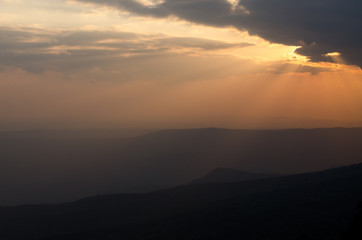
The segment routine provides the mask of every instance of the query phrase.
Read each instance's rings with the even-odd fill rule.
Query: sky
[[[358,127],[362,127],[362,30],[362,1],[355,0],[149,0],[0,0],[0,130],[12,130],[50,128],[189,128],[209,127],[266,129],[273,128]]]

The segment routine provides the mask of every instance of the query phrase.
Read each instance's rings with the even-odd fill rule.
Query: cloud
[[[295,52],[309,57],[311,61],[332,61],[332,57],[325,55],[332,52],[339,52],[346,63],[362,66],[362,23],[361,19],[362,11],[362,2],[357,0],[242,0],[238,1],[216,0],[167,0],[151,5],[145,5],[141,1],[133,0],[77,0],[81,2],[94,3],[108,6],[140,15],[158,18],[175,17],[200,24],[221,27],[231,26],[243,31],[247,30],[250,34],[259,36],[271,42],[297,46],[302,46]]]
[[[80,30],[63,30],[53,31],[44,29],[30,28],[20,28],[0,27],[0,46],[2,50],[0,53],[0,65],[12,67],[17,67],[32,72],[39,73],[47,70],[62,71],[77,71],[102,66],[111,65],[115,62],[130,61],[129,58],[146,58],[149,56],[157,57],[161,55],[165,57],[172,55],[183,55],[199,53],[205,53],[233,48],[241,48],[254,45],[249,43],[231,43],[199,38],[176,37],[160,34],[139,34],[128,32],[106,31],[96,30],[92,31]]]
[[[31,73],[42,74],[49,71],[63,74],[66,78],[79,79],[87,78],[91,81],[115,80],[120,81],[136,81],[141,80],[154,81],[183,82],[198,79],[213,79],[242,74],[254,74],[258,72],[266,72],[276,74],[281,74],[292,71],[316,73],[330,71],[329,67],[302,66],[288,61],[266,61],[261,63],[252,59],[243,59],[224,53],[229,53],[231,49],[239,49],[254,45],[246,42],[233,43],[200,38],[184,37],[177,37],[161,34],[143,34],[110,30],[53,30],[40,28],[22,27],[13,28],[9,27],[0,27],[0,72],[5,71],[9,68],[19,68]]]

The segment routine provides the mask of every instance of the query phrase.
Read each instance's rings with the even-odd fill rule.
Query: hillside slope
[[[193,180],[191,183],[192,184],[217,183],[218,182],[233,182],[244,181],[275,177],[282,176],[277,174],[255,173],[237,170],[229,168],[217,168],[210,172],[206,175],[198,179]]]

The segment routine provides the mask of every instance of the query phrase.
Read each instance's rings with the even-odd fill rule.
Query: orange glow
[[[24,121],[34,124],[53,124],[71,126],[77,126],[100,127],[104,125],[116,127],[168,127],[173,128],[210,126],[236,128],[263,128],[308,127],[362,126],[362,74],[359,70],[355,72],[345,71],[320,73],[313,75],[308,73],[262,74],[244,74],[225,78],[203,79],[169,85],[161,82],[138,81],[125,83],[105,82],[88,82],[80,79],[75,82],[61,80],[62,76],[49,72],[41,78],[19,71],[0,74],[0,105],[2,121],[15,124]]]

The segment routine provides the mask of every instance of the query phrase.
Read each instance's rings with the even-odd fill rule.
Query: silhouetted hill
[[[231,168],[244,171],[289,174],[326,169],[331,167],[362,162],[362,128],[336,128],[332,129],[257,130],[198,129],[182,130],[166,130],[130,139],[94,137],[85,138],[33,137],[20,137],[0,136],[0,204],[12,205],[26,203],[56,203],[72,200],[91,195],[121,192],[145,192],[156,189],[185,184],[206,174],[216,168]]]
[[[362,197],[362,164],[347,167],[332,169],[324,171],[274,178],[232,183],[215,183],[191,185],[151,192],[146,194],[121,194],[92,197],[69,203],[54,205],[31,205],[16,207],[0,207],[0,240],[12,240],[35,239],[39,240],[78,239],[98,240],[119,239],[250,239],[256,240],[327,239],[339,239],[341,235],[346,229],[353,216],[356,204]]]
[[[360,202],[358,208],[358,212],[349,226],[346,232],[344,233],[342,238],[340,239],[343,240],[358,240],[362,239],[362,202]]]
[[[212,171],[206,175],[198,179],[192,181],[191,183],[194,184],[212,183],[223,182],[232,182],[245,181],[259,179],[281,176],[282,175],[274,174],[255,173],[242,171],[229,168],[217,168]]]

